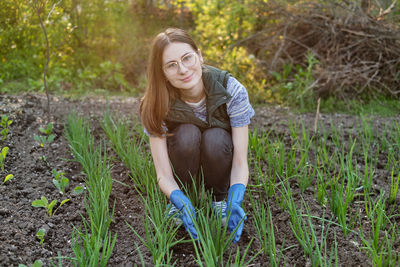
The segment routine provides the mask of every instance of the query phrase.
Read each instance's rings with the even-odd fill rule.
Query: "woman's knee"
[[[202,154],[208,157],[218,158],[223,157],[232,156],[233,148],[232,139],[231,134],[227,131],[223,129],[219,128],[212,128],[203,132],[202,137],[201,148]]]
[[[183,153],[191,153],[199,149],[201,140],[201,133],[200,129],[196,126],[192,124],[181,124],[173,131],[173,135],[168,137],[168,146],[174,150]]]

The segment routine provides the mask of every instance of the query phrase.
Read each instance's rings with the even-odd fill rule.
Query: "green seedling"
[[[0,158],[0,167],[2,171],[3,173],[4,171],[4,163],[7,153],[8,155],[9,148],[7,147],[3,147],[1,151]]]
[[[50,134],[49,136],[45,136],[41,135],[40,136],[36,135],[34,135],[34,140],[38,142],[39,142],[41,147],[45,147],[43,146],[47,143],[51,143],[54,140],[55,136],[54,134]]]
[[[84,187],[82,186],[76,186],[73,190],[73,194],[75,195],[79,195],[83,193],[84,189]]]
[[[46,232],[46,230],[42,228],[40,228],[36,234],[36,237],[40,240],[40,244],[43,246],[45,234]]]
[[[14,175],[12,174],[10,174],[6,176],[3,182],[3,184],[10,180],[14,178]]]
[[[0,127],[3,129],[0,132],[0,133],[3,142],[5,140],[9,132],[9,127],[13,121],[8,119],[8,116],[4,115],[1,116]]]
[[[391,179],[389,195],[389,203],[392,204],[395,202],[398,192],[400,177],[400,171],[397,178],[397,180],[394,176],[394,168],[392,168]]]
[[[35,262],[31,265],[29,266],[32,267],[41,267],[43,266],[43,262],[40,260],[35,260]],[[21,264],[19,264],[18,267],[27,267],[27,265]]]
[[[32,206],[35,207],[41,207],[45,208],[49,217],[53,216],[59,208],[67,202],[71,200],[70,199],[66,199],[62,201],[58,207],[53,211],[53,209],[57,203],[57,200],[54,200],[49,203],[46,197],[42,196],[40,200],[35,200],[32,202]]]
[[[40,127],[39,130],[41,133],[46,135],[49,136],[52,134],[53,126],[53,125],[51,122],[47,124],[46,128]]]
[[[53,179],[53,183],[57,189],[58,189],[61,194],[63,194],[65,193],[65,189],[68,187],[69,183],[69,179],[65,177],[63,172],[59,172],[54,169],[53,168],[52,173],[55,178]]]

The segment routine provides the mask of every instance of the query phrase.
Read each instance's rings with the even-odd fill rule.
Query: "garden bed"
[[[13,173],[14,179],[0,185],[0,266],[18,266],[18,264],[31,264],[39,258],[47,265],[58,264],[58,256],[62,257],[62,266],[73,266],[72,261],[67,258],[75,258],[71,247],[73,226],[79,228],[85,215],[85,194],[77,195],[73,194],[73,189],[77,186],[83,186],[85,177],[79,164],[74,161],[64,131],[67,116],[73,111],[88,118],[91,125],[91,132],[97,141],[106,136],[101,126],[102,117],[106,109],[122,118],[131,119],[137,115],[138,99],[132,98],[112,98],[108,100],[98,97],[75,100],[52,96],[51,111],[55,140],[50,143],[45,143],[43,147],[34,139],[34,135],[40,135],[39,127],[44,127],[47,121],[45,110],[46,104],[44,95],[26,94],[18,96],[0,95],[0,115],[4,114],[13,120],[9,133],[2,146],[9,146],[9,152],[6,158],[4,172],[0,172],[2,181],[7,174]],[[138,237],[132,232],[127,222],[141,235],[145,234],[142,220],[146,213],[141,197],[134,189],[129,170],[108,147],[113,157],[111,175],[114,180],[110,198],[110,208],[115,204],[113,221],[110,226],[110,232],[117,235],[117,241],[108,265],[115,266],[153,265],[152,257]],[[336,249],[339,266],[372,266],[372,259],[361,239],[357,234],[361,225],[369,226],[364,213],[357,203],[357,198],[351,203],[348,214],[360,214],[359,220],[348,234],[344,234],[329,205],[321,205],[317,200],[314,180],[305,190],[301,190],[296,181],[290,181],[293,199],[297,207],[301,207],[304,200],[309,209],[310,215],[333,222],[327,229],[326,240],[328,255]],[[315,114],[294,115],[289,110],[279,107],[258,107],[251,128],[257,127],[258,132],[270,132],[270,138],[279,138],[288,145],[291,139],[290,124],[296,121],[301,132],[301,122],[312,134],[314,125]],[[281,265],[285,261],[287,266],[311,266],[310,257],[306,257],[291,229],[291,217],[278,201],[269,201],[277,248],[282,251]],[[346,140],[360,138],[356,132],[361,122],[360,117],[336,114],[320,114],[319,123],[325,125],[327,132],[332,132],[331,125],[341,129],[342,135]],[[238,245],[243,253],[251,238],[255,238],[250,247],[246,259],[256,255],[261,249],[261,242],[257,236],[250,200],[246,198],[244,202],[245,209],[248,213],[242,237]],[[376,199],[381,190],[389,194],[391,178],[384,152],[375,165],[370,195]],[[194,247],[190,242],[173,246],[173,256],[177,266],[197,266]],[[70,199],[50,217],[43,208],[33,208],[31,202],[43,196],[50,200],[56,199],[59,203],[66,198]],[[52,169],[63,172],[70,182],[65,194],[61,195],[52,183],[53,176]],[[380,134],[376,129],[383,129],[400,120],[399,116],[392,118],[368,118],[375,133]],[[251,261],[252,266],[269,266],[269,257],[261,252]],[[399,231],[396,229],[392,247],[395,254],[399,254]],[[37,238],[36,232],[43,227],[46,231],[43,246]],[[364,159],[356,152],[354,156],[360,170],[364,168]],[[399,224],[398,208],[391,213],[391,223]],[[321,219],[314,222],[318,236],[323,232]],[[261,168],[269,173],[268,160],[261,160]],[[180,228],[177,234],[177,238],[187,238],[184,228]],[[255,170],[251,168],[250,184],[254,184]],[[388,210],[400,202],[397,196],[394,205],[388,206]],[[253,187],[250,186],[247,194],[252,194]],[[309,162],[314,163],[311,156]],[[265,198],[261,195],[261,202]],[[368,235],[370,231],[363,232]]]

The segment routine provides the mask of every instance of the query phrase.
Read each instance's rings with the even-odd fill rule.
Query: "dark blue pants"
[[[204,185],[207,190],[211,190],[216,201],[223,200],[227,193],[230,181],[230,177],[233,153],[233,146],[231,134],[227,131],[221,128],[213,128],[207,129],[202,132],[198,127],[192,124],[182,124],[173,131],[172,135],[167,137],[168,152],[175,174],[182,184],[190,186],[193,182],[191,177],[199,179],[203,176],[198,172],[202,169],[204,180]]]

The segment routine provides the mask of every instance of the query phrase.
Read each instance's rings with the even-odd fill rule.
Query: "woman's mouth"
[[[191,75],[190,75],[187,77],[181,80],[184,82],[188,82],[192,79],[193,75],[192,73]]]

